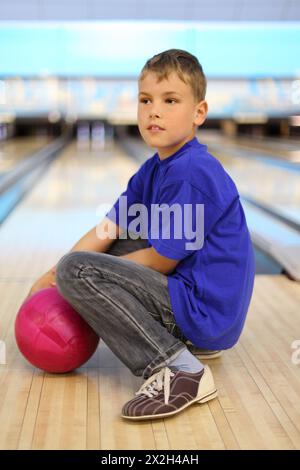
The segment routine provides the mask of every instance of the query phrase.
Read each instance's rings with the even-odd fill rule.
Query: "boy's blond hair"
[[[146,62],[140,73],[139,80],[142,80],[145,76],[147,72],[151,71],[156,73],[158,77],[158,82],[164,79],[167,79],[171,72],[176,72],[180,79],[185,83],[190,85],[194,98],[197,103],[205,99],[207,83],[202,67],[198,60],[195,56],[184,50],[176,49],[170,49],[155,55]]]

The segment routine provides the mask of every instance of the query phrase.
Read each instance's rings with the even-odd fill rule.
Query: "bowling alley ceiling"
[[[1,0],[0,20],[78,20],[124,19],[148,20],[146,19],[214,21],[300,21],[300,0],[177,0],[67,0]]]

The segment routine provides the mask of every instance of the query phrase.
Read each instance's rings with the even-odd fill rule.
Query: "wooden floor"
[[[0,228],[0,338],[6,345],[6,364],[0,365],[0,449],[235,449],[300,449],[300,366],[292,362],[292,343],[300,338],[300,285],[282,276],[256,276],[254,294],[245,328],[238,345],[218,359],[209,361],[219,392],[219,398],[203,405],[195,405],[173,418],[140,423],[126,422],[120,418],[121,406],[135,394],[143,379],[133,376],[102,342],[95,354],[86,365],[73,373],[59,376],[44,373],[30,366],[19,353],[14,338],[14,321],[17,311],[34,280],[53,264],[90,228],[98,222],[96,207],[114,202],[136,168],[135,163],[123,156],[118,148],[97,155],[78,151],[73,143],[15,211]]]

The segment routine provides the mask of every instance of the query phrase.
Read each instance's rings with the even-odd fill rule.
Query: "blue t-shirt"
[[[243,328],[253,289],[255,269],[254,253],[242,206],[236,186],[219,161],[207,151],[207,146],[202,144],[195,137],[168,158],[161,161],[157,153],[149,158],[129,180],[127,188],[120,196],[126,196],[128,210],[132,204],[143,204],[147,209],[142,218],[145,222],[140,225],[136,224],[139,212],[134,211],[126,218],[120,216],[120,197],[106,215],[120,226],[134,233],[142,233],[142,237],[148,239],[148,245],[153,246],[158,253],[166,257],[179,261],[174,271],[168,275],[168,288],[172,307],[176,322],[185,337],[198,347],[208,349],[224,349],[232,347],[237,341]],[[175,205],[179,211],[175,218],[175,212],[169,211],[170,217],[163,222],[163,209]],[[185,204],[189,209],[189,222],[183,230]],[[158,214],[160,209],[160,216],[155,218],[149,215]]]

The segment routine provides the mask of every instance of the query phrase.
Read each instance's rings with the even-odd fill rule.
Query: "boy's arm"
[[[78,251],[85,251],[106,252],[114,241],[116,240],[123,231],[123,230],[111,220],[109,218],[105,217],[100,224],[95,226],[80,239],[72,248],[69,252]]]
[[[161,255],[152,247],[139,250],[120,256],[120,258],[128,259],[134,262],[138,263],[155,270],[164,274],[167,274],[173,271],[180,260],[174,260]]]

